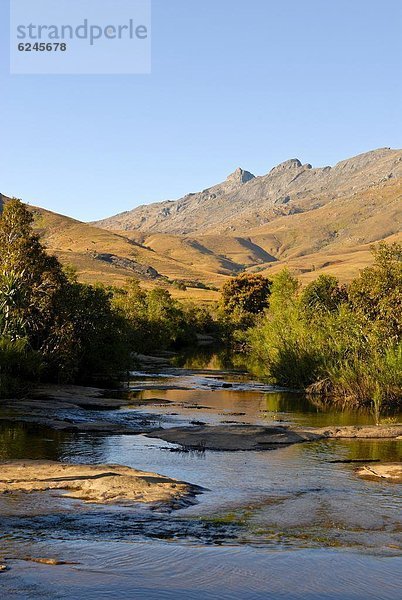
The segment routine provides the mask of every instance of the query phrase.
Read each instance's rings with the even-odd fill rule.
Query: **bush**
[[[396,408],[400,405],[402,394],[401,306],[402,299],[401,247],[396,245],[388,246],[381,245],[374,250],[376,264],[364,270],[351,284],[348,290],[340,288],[336,279],[329,276],[321,276],[301,291],[297,281],[286,270],[275,276],[271,291],[270,306],[255,326],[247,332],[246,337],[253,354],[264,368],[265,374],[276,384],[306,389],[312,393],[318,393],[344,406],[375,406],[377,414],[381,407]]]
[[[220,304],[222,313],[221,318],[222,323],[226,323],[226,330],[243,330],[251,326],[255,321],[255,317],[262,312],[268,307],[271,290],[272,281],[260,275],[243,273],[231,279],[222,287],[221,300]]]
[[[307,285],[301,296],[301,302],[306,312],[313,314],[316,312],[333,312],[337,310],[342,302],[346,301],[348,297],[346,288],[340,287],[337,279],[333,276],[324,274],[319,276],[316,280]]]
[[[195,341],[196,329],[197,325],[193,312],[186,311],[181,303],[173,299],[169,292],[161,287],[148,291],[142,290],[137,280],[131,280],[125,289],[114,295],[114,305],[125,322],[130,348],[141,353],[160,351],[188,344]]]
[[[72,381],[84,383],[94,377],[107,380],[127,370],[129,366],[129,349],[125,322],[113,308],[111,302],[112,294],[101,287],[95,287],[75,282],[65,286],[55,306],[55,317],[51,333],[42,346],[42,351],[46,364],[46,374],[49,379],[56,377],[59,381],[67,382]]]
[[[38,354],[30,350],[26,339],[13,340],[3,335],[0,339],[0,397],[5,397],[7,398],[24,395],[28,382],[37,381],[41,370],[41,361]]]

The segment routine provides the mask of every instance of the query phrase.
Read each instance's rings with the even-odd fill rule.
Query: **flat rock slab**
[[[62,403],[69,403],[75,406],[94,409],[117,409],[130,403],[129,398],[107,398],[107,390],[98,388],[72,385],[64,385],[46,384],[35,388],[35,396],[27,401],[35,403],[40,400],[48,406],[54,409],[60,408]]]
[[[173,401],[167,399],[151,398],[147,398],[143,399],[135,399],[131,400],[130,405],[130,407],[135,406],[140,406],[138,407],[145,406],[162,406],[171,404]]]
[[[370,438],[380,439],[399,438],[402,434],[402,425],[392,426],[382,426],[315,428],[297,428],[286,426],[264,426],[241,424],[237,425],[224,424],[217,426],[206,425],[191,427],[181,427],[156,430],[147,434],[148,437],[155,437],[171,443],[176,443],[190,449],[220,450],[225,451],[248,450],[271,450],[281,446],[329,438],[360,438],[365,439]]]
[[[44,413],[30,414],[7,413],[0,416],[0,420],[9,423],[24,423],[37,425],[60,431],[71,432],[78,432],[100,434],[123,435],[135,435],[151,431],[152,426],[140,421],[133,420],[129,426],[115,422],[103,420],[94,420],[82,421],[74,420],[76,416],[73,411],[68,419],[55,418],[44,416]]]
[[[113,398],[104,397],[107,391],[97,388],[89,388],[81,386],[65,385],[45,385],[35,388],[34,396],[27,398],[2,401],[0,405],[0,421],[30,423],[36,424],[58,430],[105,434],[136,434],[145,432],[151,429],[146,418],[142,414],[134,413],[124,423],[117,412],[120,407],[132,405],[131,397]],[[116,411],[114,417],[107,414]]]
[[[152,427],[134,423],[130,426],[125,426],[118,423],[103,421],[93,421],[70,423],[72,422],[54,420],[48,419],[50,420],[44,420],[42,424],[56,430],[71,432],[93,433],[117,435],[137,435],[148,431],[152,429]],[[32,421],[37,423],[39,421]]]
[[[231,451],[242,450],[263,450],[275,448],[281,446],[315,440],[321,437],[314,433],[294,430],[284,427],[269,427],[249,425],[227,425],[212,426],[206,425],[190,427],[182,427],[156,430],[147,434],[148,437],[156,437],[172,443],[176,443],[189,448],[196,449],[221,450]]]
[[[173,507],[188,504],[202,489],[196,486],[150,472],[145,472],[119,465],[99,465],[67,464],[50,461],[32,461],[21,460],[0,462],[0,494],[16,492],[36,492],[52,490],[64,490],[69,497],[79,499],[89,503],[106,504],[136,502],[161,504]]]
[[[391,482],[398,483],[402,483],[402,463],[380,463],[382,464],[369,465],[365,465],[362,467],[360,467],[355,471],[357,475],[363,478],[374,480],[385,480]]]

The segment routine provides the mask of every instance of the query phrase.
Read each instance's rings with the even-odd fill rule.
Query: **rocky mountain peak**
[[[96,223],[98,226],[114,230],[120,229],[173,234],[184,234],[204,232],[239,231],[247,230],[270,222],[278,217],[299,212],[307,212],[320,206],[339,198],[346,198],[357,193],[371,193],[372,186],[402,179],[402,150],[393,150],[386,148],[373,151],[353,157],[339,163],[334,167],[312,168],[310,164],[304,164],[296,158],[285,161],[271,170],[269,174],[256,177],[249,172],[238,167],[225,181],[202,191],[169,203],[158,203],[139,207],[125,214],[116,216]]]
[[[296,158],[293,158],[281,163],[273,168],[270,172],[271,173],[282,172],[291,170],[296,169],[302,167],[302,164],[300,160]]]
[[[227,181],[241,183],[245,183],[256,177],[251,173],[239,167],[232,173],[227,177]]]

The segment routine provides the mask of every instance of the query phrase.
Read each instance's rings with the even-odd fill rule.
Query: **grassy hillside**
[[[397,241],[402,239],[401,230],[402,180],[395,180],[375,186],[364,192],[360,192],[348,197],[335,200],[311,211],[279,218],[268,224],[248,232],[254,243],[275,255],[278,259],[278,263],[265,265],[265,272],[276,272],[281,265],[285,265],[302,275],[302,279],[309,280],[322,272],[332,272],[342,280],[349,280],[356,275],[359,270],[371,263],[370,245],[381,240]]]
[[[362,192],[356,192],[350,196],[325,202],[317,207],[295,214],[277,217],[265,225],[244,231],[243,235],[209,234],[188,237],[169,234],[146,234],[138,232],[126,232],[135,239],[139,240],[159,253],[173,258],[183,264],[226,275],[230,275],[243,270],[259,271],[275,273],[285,265],[294,270],[306,281],[323,272],[333,272],[343,281],[352,279],[361,268],[371,263],[370,245],[381,240],[401,240],[400,227],[401,223],[402,179],[385,181]]]
[[[130,277],[138,278],[144,287],[165,286],[177,297],[194,299],[204,302],[214,301],[218,296],[217,289],[231,276],[243,271],[260,272],[272,275],[286,265],[307,282],[322,273],[334,273],[342,281],[349,281],[359,270],[372,262],[370,245],[381,240],[396,241],[401,239],[402,178],[388,175],[375,182],[369,179],[363,190],[361,172],[358,179],[352,168],[361,170],[368,158],[358,157],[357,163],[350,160],[340,164],[333,170],[342,173],[342,193],[336,196],[323,189],[316,193],[303,188],[303,193],[295,199],[297,210],[271,207],[269,215],[258,226],[259,214],[254,212],[251,221],[237,216],[236,210],[232,209],[231,227],[227,227],[225,232],[210,226],[211,214],[206,224],[200,222],[198,230],[190,234],[180,234],[142,231],[137,229],[115,231],[88,224],[36,207],[31,207],[35,218],[35,227],[47,248],[65,264],[73,265],[77,269],[80,280],[121,286]],[[222,194],[220,198],[226,198],[230,189],[234,195],[249,185],[253,190],[262,188],[258,178],[250,179],[240,172],[241,177],[212,189]],[[389,152],[385,152],[374,166],[370,155],[370,172],[376,174],[377,180],[384,170],[383,163],[386,157],[389,163]],[[295,169],[298,180],[311,175],[312,169],[305,170],[292,163],[290,170]],[[290,164],[286,163],[285,176],[280,169],[278,175],[270,174],[268,180],[287,177]],[[347,179],[344,170],[350,173],[351,181],[359,181],[357,186],[344,183]],[[391,153],[393,164],[399,168],[399,154]],[[210,202],[209,192],[202,192],[203,201]],[[328,176],[325,171],[319,170],[317,177],[322,179]],[[180,289],[176,282],[185,282],[187,289]],[[188,196],[188,202],[194,202],[193,196]],[[0,204],[8,199],[0,196]]]
[[[134,277],[140,279],[145,287],[157,285],[168,285],[165,280],[181,279],[190,282],[200,282],[208,286],[217,286],[220,282],[219,274],[202,269],[194,269],[167,256],[155,252],[152,248],[123,235],[103,230],[67,217],[62,216],[34,206],[35,227],[49,250],[58,256],[64,264],[70,264],[77,268],[80,277],[83,281],[119,285],[123,284],[127,278]],[[208,290],[198,290],[196,295],[208,299],[214,298],[217,294]],[[180,292],[179,296],[189,296]]]
[[[160,286],[167,287],[176,298],[194,298],[207,302],[217,299],[218,293],[212,289],[189,288],[186,290],[180,290],[169,282],[175,279],[185,280],[189,285],[203,285],[214,288],[218,287],[225,278],[217,273],[192,268],[166,256],[157,253],[140,242],[123,235],[103,230],[62,215],[37,207],[29,207],[34,215],[34,226],[48,250],[56,255],[64,264],[74,266],[77,270],[80,280],[90,283],[100,283],[114,285],[123,285],[128,278],[137,277],[145,288]],[[8,198],[2,195],[1,202],[7,202]]]

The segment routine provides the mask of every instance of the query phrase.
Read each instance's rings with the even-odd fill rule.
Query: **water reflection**
[[[372,411],[367,409],[357,410],[340,410],[324,403],[318,398],[308,397],[302,393],[270,390],[267,394],[260,394],[257,399],[258,386],[251,386],[247,393],[236,395],[227,390],[223,391],[219,390],[220,394],[221,406],[224,407],[225,401],[233,407],[233,401],[239,404],[247,402],[252,404],[258,401],[258,409],[254,407],[254,411],[265,412],[268,419],[276,414],[280,418],[282,414],[288,419],[293,419],[300,424],[315,426],[344,425],[358,425],[375,424],[375,417]],[[254,382],[249,372],[258,372],[255,364],[250,365],[250,360],[245,354],[233,354],[225,349],[213,350],[206,348],[190,351],[176,357],[173,362],[175,366],[193,371],[194,383],[201,375],[214,376],[218,375],[230,382]],[[384,423],[390,421],[401,422],[402,414],[384,415],[383,419]],[[181,400],[191,402],[192,396],[180,395]],[[219,401],[218,394],[214,394],[214,402],[216,406]],[[261,373],[258,373],[259,381],[264,381]],[[166,398],[173,398],[173,394],[166,394]]]
[[[101,449],[106,441],[105,437],[97,435],[88,435],[76,433],[67,433],[32,424],[0,422],[0,460],[15,460],[20,459],[43,460],[74,460],[74,448],[78,451],[83,441],[86,448],[85,454],[90,454],[95,460],[103,455]],[[70,449],[66,456],[66,443]]]

